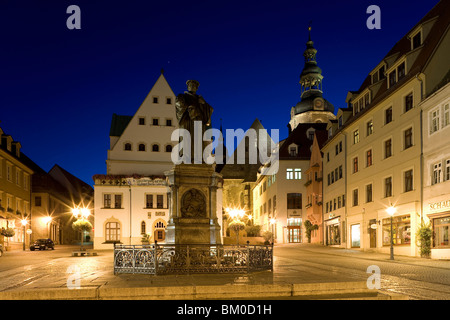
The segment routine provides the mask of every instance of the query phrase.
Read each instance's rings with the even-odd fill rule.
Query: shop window
[[[439,248],[450,248],[449,236],[450,220],[450,216],[445,217],[433,219],[433,230],[435,234],[434,243],[434,247]]]
[[[406,215],[404,216],[392,217],[393,241],[393,245],[407,245],[411,243],[411,230],[410,215]],[[383,245],[390,246],[391,242],[391,218],[387,218],[382,220],[383,230]]]
[[[351,247],[355,248],[359,248],[360,246],[360,224],[356,224],[351,226]]]

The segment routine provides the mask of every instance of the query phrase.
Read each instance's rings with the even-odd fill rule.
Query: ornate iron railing
[[[229,245],[169,244],[153,244],[149,245],[114,245],[114,274],[122,273],[145,274],[187,274],[210,273],[246,273],[263,270],[273,270],[273,245],[255,245],[233,246]]]

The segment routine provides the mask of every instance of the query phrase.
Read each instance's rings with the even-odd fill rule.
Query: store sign
[[[438,210],[443,209],[450,208],[450,200],[446,200],[448,201],[443,201],[432,203],[429,204],[430,211],[431,210]]]

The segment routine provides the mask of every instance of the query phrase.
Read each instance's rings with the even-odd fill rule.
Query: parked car
[[[0,258],[3,254],[3,247],[1,243],[0,246]]]
[[[33,251],[36,249],[43,250],[50,249],[54,250],[54,242],[50,239],[36,239],[32,245],[30,245],[30,250]]]

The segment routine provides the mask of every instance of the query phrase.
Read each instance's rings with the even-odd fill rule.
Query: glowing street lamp
[[[238,208],[226,208],[225,210],[228,215],[232,220],[229,225],[233,230],[235,230],[237,238],[237,245],[239,245],[239,231],[245,227],[245,223],[241,220],[246,216],[245,211],[245,210]]]
[[[397,210],[391,203],[391,206],[386,209],[386,211],[390,217],[391,222],[390,231],[391,236],[390,255],[390,260],[394,260],[393,243],[393,216],[396,212]]]
[[[21,223],[23,227],[23,251],[25,251],[25,238],[26,240],[25,234],[26,232],[25,231],[27,223],[28,223],[26,219],[22,219],[21,222]]]
[[[72,211],[73,216],[78,220],[85,221],[87,220],[90,215],[90,210],[86,208],[78,209],[80,208],[73,208]],[[85,230],[81,230],[81,250],[83,250],[83,242],[84,234]]]

